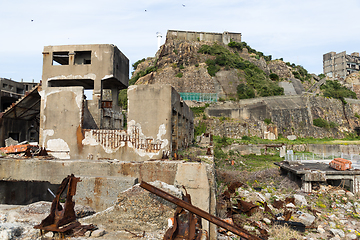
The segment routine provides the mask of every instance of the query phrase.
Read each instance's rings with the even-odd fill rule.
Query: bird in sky
[[[182,4],[183,7],[186,7],[184,6],[186,5]]]

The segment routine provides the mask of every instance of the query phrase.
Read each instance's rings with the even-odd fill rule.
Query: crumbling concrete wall
[[[82,141],[82,126],[83,108],[84,92],[83,87],[54,87],[52,88],[48,88],[40,92],[41,98],[40,132],[40,145],[50,151],[56,157],[63,159],[70,159],[71,157],[76,157],[80,156],[81,148],[79,148],[78,141]]]
[[[129,89],[128,120],[128,131],[112,129],[84,129],[84,112],[86,101],[84,97],[84,87],[55,87],[47,88],[41,92],[40,145],[51,151],[53,155],[61,159],[89,159],[93,160],[110,159],[115,159],[133,161],[142,161],[155,158],[156,159],[162,158],[164,154],[169,155],[172,151],[188,147],[193,138],[193,113],[181,99],[179,94],[169,85],[153,85],[149,86],[134,86]]]
[[[113,160],[103,161],[75,160],[49,160],[27,159],[19,161],[15,161],[11,159],[1,159],[0,180],[13,181],[46,181],[52,184],[57,184],[61,183],[62,179],[71,173],[83,180],[78,183],[77,190],[75,197],[76,204],[89,206],[97,211],[101,211],[113,205],[117,199],[117,195],[121,192],[131,187],[135,184],[142,181],[150,182],[158,180],[178,187],[185,186],[192,199],[192,204],[214,215],[216,202],[215,193],[215,177],[213,165],[202,163],[188,163],[181,161],[152,161],[134,162]],[[211,228],[205,220],[203,224],[208,231],[214,233],[216,230],[212,224]],[[23,194],[22,191],[17,194]]]

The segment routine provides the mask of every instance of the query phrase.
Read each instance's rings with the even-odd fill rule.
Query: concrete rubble
[[[276,224],[283,223],[289,227],[283,234],[282,239],[360,239],[360,200],[358,194],[353,194],[349,191],[328,185],[319,185],[311,194],[302,192],[300,189],[289,190],[281,192],[273,187],[265,187],[257,191],[246,183],[240,187],[235,189],[231,192],[231,187],[220,196],[220,203],[225,197],[228,205],[221,208],[219,214],[223,216],[232,217],[234,224],[246,230],[250,233],[255,235],[260,236],[264,239],[280,239],[277,234],[280,230]],[[236,204],[240,199],[244,202],[253,203],[257,206],[257,210],[250,215],[246,212],[240,211]],[[218,239],[236,239],[236,236],[229,232],[218,235]],[[265,204],[259,201],[259,194],[263,195],[268,197]],[[299,226],[304,223],[304,232],[294,226]]]
[[[149,192],[142,188],[138,184],[120,193],[117,200],[114,205],[103,211],[95,213],[92,209],[86,206],[76,206],[75,210],[78,220],[82,224],[92,224],[97,226],[97,230],[86,232],[84,237],[70,238],[67,239],[85,239],[89,238],[104,239],[131,239],[136,235],[140,239],[162,239],[168,226],[168,219],[172,217],[177,206]],[[46,202],[42,201],[24,206],[12,205],[0,205],[0,239],[5,240],[15,239],[38,240],[42,239],[39,230],[32,228],[36,225],[50,213],[51,202]],[[151,184],[179,198],[182,198],[182,192],[176,187],[159,181],[151,182]],[[52,232],[48,232],[44,237],[57,237]]]

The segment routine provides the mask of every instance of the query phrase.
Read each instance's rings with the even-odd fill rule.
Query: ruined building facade
[[[57,157],[63,159],[116,159],[138,161],[159,158],[173,151],[187,146],[193,138],[193,116],[191,110],[182,102],[178,93],[170,85],[138,86],[132,86],[128,91],[129,100],[127,130],[123,129],[123,116],[118,105],[118,91],[128,87],[129,61],[115,45],[101,44],[103,45],[84,45],[48,46],[44,48],[43,57],[43,82],[41,91],[40,126],[39,145],[49,150]],[[84,94],[84,90],[93,90],[92,99],[87,100]]]
[[[349,55],[345,53],[347,52],[345,51],[338,53],[334,52],[330,52],[323,55],[323,71],[326,76],[331,77],[337,79],[344,79],[349,75],[354,72],[356,72],[360,70],[360,57],[358,52],[355,52]]]
[[[223,32],[223,33],[201,32],[188,31],[172,30],[168,30],[167,33],[166,39],[175,39],[191,41],[202,41],[217,42],[226,44],[226,45],[232,41],[237,42],[241,42],[241,33]]]

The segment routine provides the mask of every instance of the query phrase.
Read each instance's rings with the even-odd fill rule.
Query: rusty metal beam
[[[166,200],[171,202],[181,207],[186,209],[191,212],[207,220],[212,223],[216,224],[216,225],[228,230],[237,235],[246,239],[251,240],[262,240],[258,237],[244,232],[242,230],[224,221],[219,218],[208,213],[172,195],[143,181],[140,183],[140,187],[141,187],[165,199]]]

